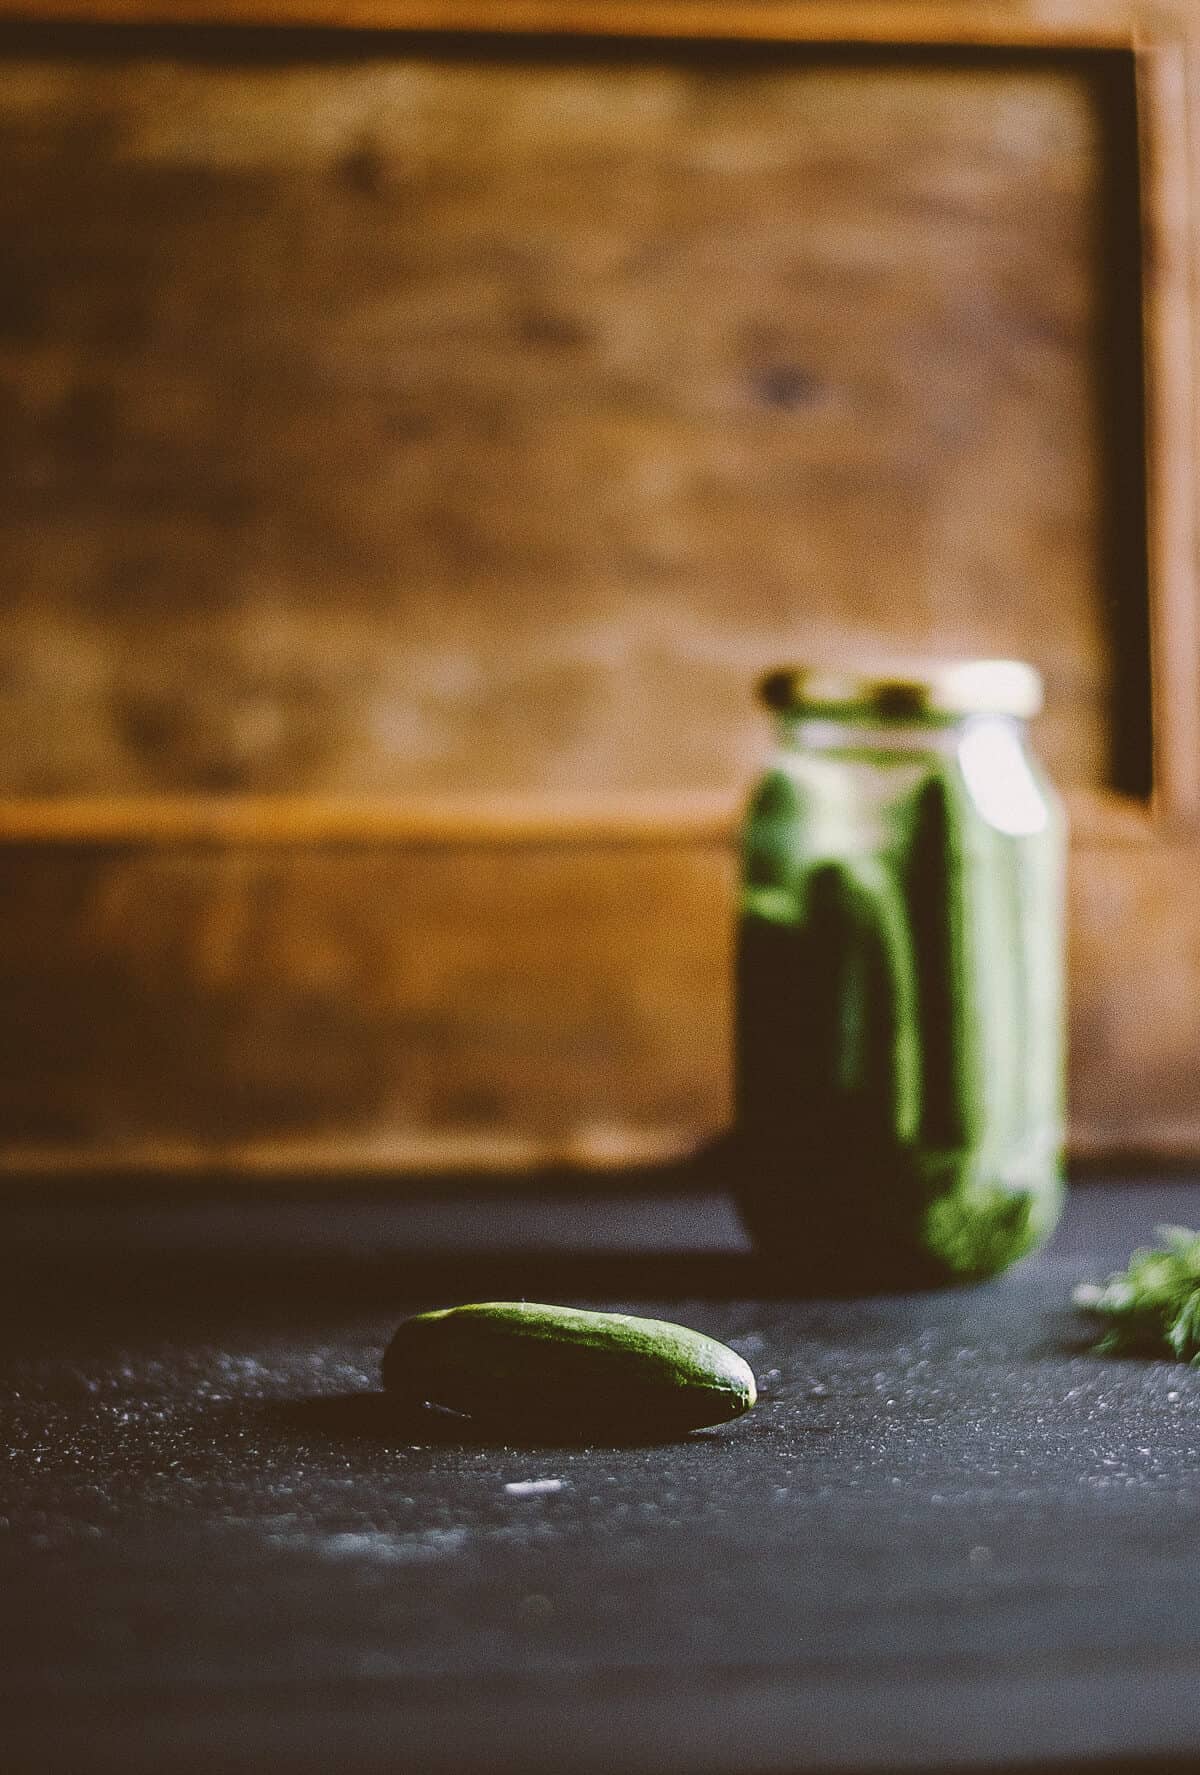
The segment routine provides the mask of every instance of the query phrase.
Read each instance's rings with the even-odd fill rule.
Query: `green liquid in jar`
[[[744,1219],[764,1255],[799,1287],[813,1290],[922,1285],[982,1277],[1006,1267],[1048,1237],[1060,1213],[1063,1104],[1063,823],[1060,807],[1009,719],[979,717],[907,735],[902,746],[850,726],[817,748],[791,747],[758,787],[748,818],[738,946],[736,1176]]]

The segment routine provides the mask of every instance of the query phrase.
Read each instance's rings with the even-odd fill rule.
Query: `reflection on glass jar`
[[[1063,1120],[1063,817],[1060,803],[1028,749],[1024,723],[1041,705],[1037,673],[1015,662],[985,661],[883,677],[805,669],[771,674],[762,687],[779,729],[779,750],[752,798],[745,831],[737,978],[736,1177],[744,1218],[759,1247],[785,1279],[806,1290],[893,1287],[981,1277],[1001,1269],[1042,1242],[1060,1215]]]

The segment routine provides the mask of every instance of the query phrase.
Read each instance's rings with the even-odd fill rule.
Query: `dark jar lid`
[[[1043,704],[1041,675],[1025,662],[1003,659],[986,659],[861,668],[809,664],[776,669],[761,680],[758,693],[767,707],[781,714],[869,715],[874,718],[942,720],[989,714],[1025,719],[1037,715]]]

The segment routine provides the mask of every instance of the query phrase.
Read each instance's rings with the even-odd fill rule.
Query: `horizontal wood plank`
[[[355,846],[622,845],[735,844],[742,815],[741,797],[718,790],[617,796],[590,795],[398,800],[306,797],[115,797],[0,800],[0,846],[110,847],[235,846],[251,848]],[[1109,793],[1077,789],[1066,797],[1076,847],[1154,843],[1165,833],[1143,802]]]
[[[377,1152],[387,1164],[511,1151],[561,1161],[611,1150],[624,1158],[693,1141],[724,1115],[731,859],[723,849],[577,850],[448,849],[284,854],[6,850],[0,856],[0,1124],[8,1164],[34,1163],[38,1152],[190,1151],[196,1163],[244,1162],[258,1148],[280,1154]]]
[[[650,846],[732,839],[738,819],[737,803],[728,793],[699,792],[626,796],[512,796],[484,798],[386,800],[377,798],[148,796],[0,800],[0,845],[107,846],[420,846],[617,844]],[[1129,817],[1138,821],[1137,804],[1130,804]]]
[[[637,1164],[684,1155],[725,1129],[729,1114],[733,856],[724,844],[569,845],[522,848],[489,845],[278,852],[232,847],[206,852],[7,847],[0,854],[0,1167],[11,1173],[121,1170],[381,1173]],[[1200,1000],[1194,990],[1200,922],[1200,850],[1168,844],[1085,848],[1072,866],[1072,1141],[1079,1154],[1182,1156],[1200,1149],[1194,1058],[1200,1050]]]
[[[738,38],[743,40],[1129,48],[1149,21],[1161,30],[1183,16],[1184,0],[1097,0],[0,0],[0,17],[128,24],[155,23],[380,30],[498,32],[673,38]]]

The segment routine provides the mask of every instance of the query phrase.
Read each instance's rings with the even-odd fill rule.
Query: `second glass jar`
[[[771,674],[762,687],[779,729],[779,749],[751,801],[745,832],[737,964],[736,1175],[743,1216],[763,1255],[798,1286],[813,1292],[926,1285],[986,1276],[1039,1245],[1060,1213],[1063,1122],[1063,817],[1060,803],[1028,749],[1024,722],[1040,704],[1040,680],[1018,662],[982,660],[908,674],[852,675],[803,669]]]

